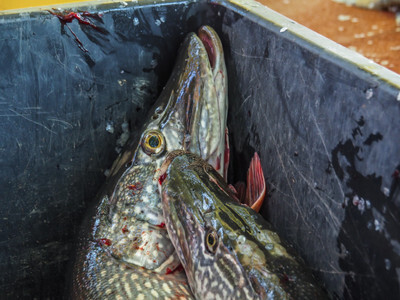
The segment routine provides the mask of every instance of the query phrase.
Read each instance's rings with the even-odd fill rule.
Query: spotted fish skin
[[[196,155],[182,151],[175,151],[170,154],[161,168],[164,180],[160,187],[167,229],[187,275],[189,284],[196,299],[326,299],[327,295],[318,285],[309,271],[293,249],[281,240],[272,226],[253,210],[235,200],[231,190],[221,176],[208,164]],[[210,243],[210,234],[213,235]]]
[[[99,195],[99,204],[89,211],[84,222],[73,270],[72,291],[73,298],[96,299],[110,298],[110,294],[118,297],[135,299],[144,293],[146,299],[151,297],[152,290],[159,291],[167,280],[172,285],[169,294],[164,291],[163,297],[174,297],[182,295],[189,299],[191,294],[183,272],[172,272],[181,264],[165,229],[160,196],[157,187],[158,175],[161,164],[169,152],[176,149],[187,149],[199,154],[205,159],[214,162],[223,155],[227,112],[226,79],[226,72],[221,43],[213,30],[208,27],[202,27],[199,31],[200,37],[193,33],[188,34],[181,46],[173,72],[149,116],[148,120],[144,126],[140,140],[134,144],[130,142],[127,148],[114,163],[107,183]],[[208,41],[208,47],[213,47],[213,68],[204,41]],[[151,280],[152,286],[144,290],[143,284],[147,273]],[[132,280],[137,274],[140,278],[137,285]]]

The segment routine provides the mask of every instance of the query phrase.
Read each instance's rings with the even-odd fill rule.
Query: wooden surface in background
[[[394,13],[383,11],[375,11],[346,6],[345,4],[337,3],[330,0],[258,0],[259,2],[297,22],[317,32],[342,45],[358,52],[370,59],[400,74],[400,26],[396,26],[395,15]]]

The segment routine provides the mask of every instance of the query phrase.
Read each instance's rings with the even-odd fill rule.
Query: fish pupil
[[[212,234],[209,234],[208,239],[208,243],[211,247],[215,244],[215,240]]]
[[[158,137],[156,136],[152,136],[150,137],[148,142],[150,147],[155,148],[157,148],[159,146],[160,142]]]

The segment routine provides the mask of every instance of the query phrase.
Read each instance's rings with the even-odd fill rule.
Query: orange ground
[[[380,64],[400,74],[400,26],[396,26],[395,17],[394,13],[379,11],[372,11],[348,6],[328,0],[258,0],[259,2],[297,22],[345,46],[358,52]]]

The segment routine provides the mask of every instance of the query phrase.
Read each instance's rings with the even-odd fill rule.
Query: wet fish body
[[[201,27],[198,34],[190,33],[181,45],[173,72],[150,114],[139,141],[135,146],[131,143],[127,150],[114,162],[108,182],[99,196],[99,204],[93,207],[82,226],[82,231],[72,274],[72,299],[97,299],[158,298],[173,299],[181,297],[188,298],[192,296],[183,272],[173,271],[181,265],[165,228],[160,196],[157,187],[158,171],[167,154],[174,149],[185,149],[196,153],[214,164],[224,156],[226,117],[227,113],[226,74],[221,42],[213,29],[206,27]],[[222,166],[219,171],[225,172]]]
[[[288,245],[281,240],[272,226],[253,210],[235,200],[231,190],[221,176],[208,164],[195,155],[180,150],[170,154],[162,167],[164,181],[160,185],[167,229],[187,275],[189,284],[196,299],[323,299],[327,297],[323,290],[317,285],[313,277],[302,261]]]

